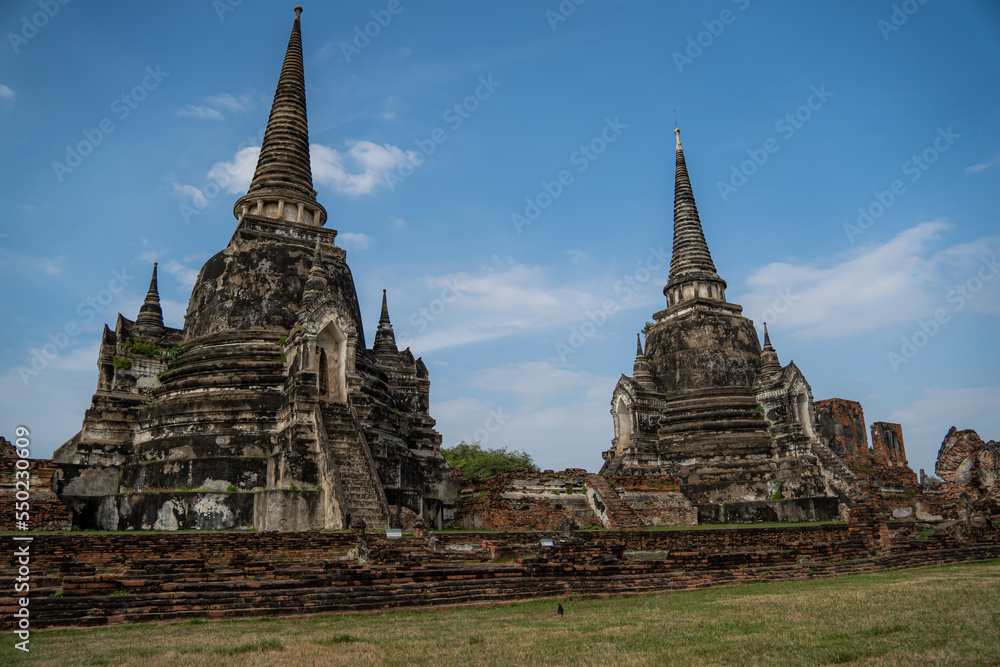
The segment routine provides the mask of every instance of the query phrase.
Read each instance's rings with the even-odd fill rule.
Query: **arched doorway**
[[[330,401],[343,402],[347,401],[346,386],[346,359],[347,337],[335,321],[331,321],[317,336],[316,342],[317,346],[316,362],[317,366],[317,388],[321,399]]]
[[[630,445],[632,430],[631,417],[629,413],[628,408],[624,400],[619,399],[616,408],[615,414],[617,445],[617,450],[622,451],[631,446]]]

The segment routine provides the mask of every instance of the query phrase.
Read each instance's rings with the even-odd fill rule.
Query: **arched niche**
[[[347,402],[346,368],[347,346],[347,337],[335,320],[331,320],[317,336],[316,340],[317,352],[315,356],[316,362],[317,387],[320,399],[337,402]]]
[[[623,399],[619,399],[615,409],[615,426],[617,442],[617,450],[622,451],[629,447],[631,439],[632,429],[631,417],[629,413],[628,407]]]
[[[809,398],[805,392],[801,392],[797,395],[796,408],[798,419],[806,435],[810,438],[815,438],[812,423]]]

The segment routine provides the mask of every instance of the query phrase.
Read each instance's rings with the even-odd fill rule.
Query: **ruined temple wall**
[[[579,468],[559,472],[515,473],[461,481],[462,489],[456,508],[456,523],[467,529],[506,530],[554,530],[570,517],[581,529],[587,527],[643,530],[647,526],[689,526],[697,524],[697,510],[680,492],[680,481],[670,476],[626,476],[606,477],[587,473]]]
[[[867,460],[869,456],[869,446],[863,409],[859,402],[836,398],[814,402],[818,434],[838,456],[846,460],[853,458]]]
[[[17,466],[17,461],[22,460],[12,443],[0,436],[0,531],[12,531],[19,528],[20,517],[25,516],[25,522],[30,530],[66,530],[72,527],[72,514],[52,491],[52,479],[59,466],[51,460],[41,459],[22,459],[27,461],[27,467]],[[24,476],[17,477],[17,470],[27,470],[28,497],[26,501],[18,501],[16,492],[24,490]],[[17,485],[19,479],[23,484]]]

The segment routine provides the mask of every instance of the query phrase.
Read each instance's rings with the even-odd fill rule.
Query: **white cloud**
[[[224,109],[239,113],[244,113],[253,105],[251,96],[247,94],[242,95],[238,98],[228,93],[224,93],[209,97],[205,99],[211,106],[217,109]]]
[[[0,83],[0,99],[9,104],[12,104],[16,97],[16,93],[9,87]]]
[[[402,347],[410,346],[419,354],[441,349],[516,335],[528,335],[551,331],[552,350],[555,355],[557,340],[568,338],[571,328],[589,320],[588,313],[603,311],[602,304],[611,299],[616,307],[606,317],[609,322],[629,309],[650,307],[657,298],[655,294],[636,293],[627,298],[615,292],[616,278],[595,277],[586,282],[576,281],[569,285],[552,285],[545,268],[520,264],[506,263],[494,258],[496,265],[482,268],[479,274],[460,273],[424,278],[413,283],[422,295],[408,299],[419,304],[407,316],[397,319],[396,337]],[[589,338],[601,337],[599,331]]]
[[[970,166],[965,169],[966,173],[973,174],[984,170],[990,167],[1000,165],[1000,151],[983,162]]]
[[[405,160],[416,158],[416,154],[390,145],[380,145],[365,141],[348,142],[349,149],[345,154],[321,144],[311,144],[311,166],[314,182],[333,187],[339,192],[352,196],[372,193],[380,186],[386,185],[386,176]],[[261,148],[257,145],[240,149],[231,160],[216,162],[206,175],[205,183],[200,187],[194,185],[172,182],[175,193],[199,209],[207,206],[209,198],[206,194],[210,184],[227,194],[241,194],[247,192],[253,177]]]
[[[207,199],[201,189],[189,184],[182,184],[172,181],[174,192],[182,198],[188,200],[198,208],[202,208],[207,205]]]
[[[60,274],[65,270],[67,263],[65,256],[50,257],[29,255],[9,250],[0,244],[0,267],[12,267],[27,278],[36,279],[40,275],[51,276]]]
[[[950,227],[944,220],[920,224],[904,231],[882,245],[860,248],[848,254],[796,263],[776,262],[754,271],[747,280],[751,293],[732,297],[744,306],[744,314],[760,325],[764,320],[800,339],[834,338],[872,330],[887,324],[914,321],[943,306],[952,281],[968,279],[982,259],[995,253],[1000,239],[993,237],[937,250],[943,231]],[[991,298],[980,298],[977,307],[993,307]]]
[[[361,233],[342,233],[337,236],[336,240],[338,245],[346,249],[367,250],[372,240],[368,235]]]
[[[405,219],[395,216],[390,216],[390,226],[395,229],[402,229],[406,227],[407,223]]]
[[[563,369],[546,362],[532,361],[486,369],[474,374],[467,384],[482,389],[478,398],[463,396],[435,404],[433,411],[446,446],[452,446],[461,440],[481,442],[487,448],[506,447],[529,452],[540,467],[558,469],[574,466],[595,471],[602,465],[600,452],[609,447],[613,434],[613,424],[610,412],[610,397],[616,379]]]
[[[1000,439],[1000,387],[947,388],[931,387],[924,390],[921,398],[907,406],[891,413],[890,421],[902,424],[905,448],[908,460],[914,468],[924,467],[931,474],[940,446],[949,429],[954,426],[960,430],[973,429],[986,441]]]
[[[193,287],[199,274],[199,270],[186,265],[176,260],[168,260],[167,263],[161,264],[161,268],[173,276],[184,286],[189,288]]]
[[[217,185],[225,192],[232,194],[242,194],[248,190],[253,177],[260,151],[260,146],[251,146],[239,150],[234,156],[232,161],[215,163],[206,176],[208,181]]]
[[[189,104],[177,111],[178,115],[210,120],[220,120],[224,118],[224,112],[243,113],[253,106],[252,97],[248,94],[243,94],[237,98],[227,92],[205,98],[207,104],[197,105]]]
[[[176,114],[183,116],[187,116],[201,119],[218,120],[224,119],[222,113],[215,109],[204,105],[189,105],[178,110]]]
[[[398,166],[408,159],[412,161],[417,159],[417,154],[388,144],[381,145],[362,140],[363,141],[349,141],[347,153],[343,153],[321,144],[312,144],[310,148],[313,176],[316,182],[333,187],[339,192],[352,196],[372,193],[380,186],[386,185],[386,176]]]

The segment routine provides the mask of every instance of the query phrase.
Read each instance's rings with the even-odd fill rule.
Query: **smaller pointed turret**
[[[653,386],[653,381],[648,362],[643,352],[641,338],[641,333],[637,333],[637,347],[636,356],[633,369],[633,378],[643,386]]]
[[[303,294],[303,301],[311,300],[316,298],[326,291],[328,284],[326,280],[322,265],[322,254],[320,242],[320,238],[317,237],[316,243],[308,280],[307,280]]]
[[[760,374],[763,379],[770,379],[775,377],[781,372],[781,366],[777,355],[770,341],[766,321],[764,324],[764,344],[761,353],[761,361]]]
[[[373,349],[376,355],[384,354],[388,353],[394,355],[398,353],[398,350],[388,312],[386,291],[384,288],[383,292],[381,313],[373,345]]]
[[[162,311],[159,300],[157,280],[157,263],[154,262],[151,280],[144,302],[140,309],[135,322],[137,332],[146,336],[158,336],[163,334],[164,330]]]

